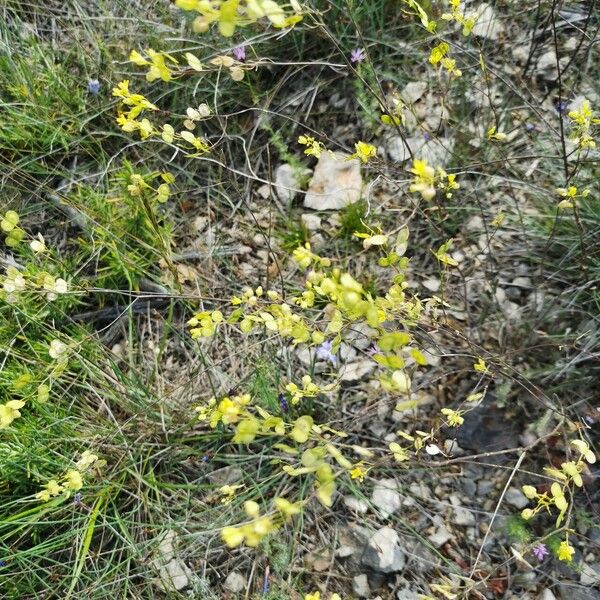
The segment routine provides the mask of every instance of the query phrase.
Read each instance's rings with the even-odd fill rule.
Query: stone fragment
[[[400,495],[397,490],[398,486],[397,482],[393,479],[384,479],[375,484],[372,494],[371,502],[378,511],[382,518],[386,518],[395,512],[399,510],[402,504]]]
[[[498,39],[504,32],[504,26],[497,16],[494,8],[489,4],[485,3],[481,3],[477,9],[478,17],[472,31],[473,35],[494,41]]]
[[[366,574],[359,574],[361,575],[354,576],[352,580],[352,588],[354,593],[360,598],[368,598],[370,595],[370,589],[367,576]]]
[[[425,93],[427,89],[428,84],[424,81],[419,81],[415,82],[409,82],[403,89],[401,93],[402,100],[408,104],[413,104],[421,99]]]
[[[224,588],[233,593],[237,593],[241,592],[245,590],[247,586],[247,580],[242,574],[237,571],[231,571],[227,577],[224,583]]]
[[[310,170],[300,170],[288,164],[283,164],[278,166],[275,172],[275,190],[279,199],[288,206],[302,186],[302,182],[303,176],[310,174]]]
[[[338,210],[356,202],[361,198],[363,184],[360,168],[360,163],[358,159],[349,159],[346,155],[339,153],[322,152],[317,164],[304,199],[304,207],[317,210]]]
[[[406,561],[404,553],[399,544],[399,537],[396,531],[389,527],[383,527],[371,536],[361,558],[362,564],[369,567],[378,572],[385,573],[392,573],[402,571]]]
[[[509,487],[506,492],[504,497],[507,502],[518,509],[522,509],[526,507],[530,502],[525,496],[519,488],[513,487]]]

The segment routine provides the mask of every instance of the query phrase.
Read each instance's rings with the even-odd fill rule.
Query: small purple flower
[[[526,123],[525,127],[528,132],[531,132],[535,130],[535,125],[531,123]]]
[[[208,463],[210,459],[210,458],[208,454],[206,454],[202,456],[201,461],[204,463]]]
[[[354,64],[358,64],[362,62],[366,59],[366,54],[363,48],[355,48],[351,53],[350,57],[350,61]]]
[[[545,557],[549,554],[549,552],[545,544],[541,543],[540,543],[533,549],[533,553],[536,558],[541,562],[543,561]]]
[[[332,349],[333,341],[324,341],[317,349],[316,354],[316,358],[319,360],[329,361],[333,366],[337,366],[337,357],[332,353]]]
[[[4,560],[0,560],[0,568],[7,566],[8,563]]]
[[[424,131],[423,136],[426,141],[430,141],[432,139],[431,135],[427,132],[425,132]]]
[[[78,492],[74,495],[73,500],[74,505],[78,506],[81,504],[82,496],[80,492]]]
[[[89,79],[87,85],[87,89],[90,94],[95,95],[93,96],[98,95],[98,94],[100,90],[100,83],[98,79]]]
[[[234,48],[233,48],[232,52],[236,60],[240,61],[241,62],[245,61],[246,57],[246,54],[245,45],[241,45]]]
[[[280,405],[282,411],[287,414],[289,411],[289,405],[286,398],[284,393],[280,393],[278,397],[278,398]]]
[[[563,115],[566,113],[567,109],[568,106],[566,102],[562,101],[558,103],[554,106],[559,114]]]
[[[372,357],[376,354],[381,353],[381,349],[379,348],[377,344],[373,344],[367,351],[367,354],[371,357]]]
[[[265,574],[263,582],[262,595],[265,596],[268,594],[270,586],[268,568]]]

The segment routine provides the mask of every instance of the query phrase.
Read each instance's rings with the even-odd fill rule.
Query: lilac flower
[[[262,595],[265,596],[268,594],[270,586],[269,577],[269,573],[268,568],[265,574],[263,582]]]
[[[98,94],[100,90],[100,83],[98,79],[89,79],[87,85],[87,89],[90,94],[94,95],[94,96]]]
[[[533,553],[537,559],[541,562],[543,561],[545,557],[549,554],[549,552],[545,544],[541,543],[540,543],[533,549]]]
[[[381,353],[381,349],[379,347],[375,342],[367,351],[367,355],[371,357],[372,357],[376,354]]]
[[[426,141],[430,141],[432,139],[431,135],[427,132],[425,132],[423,133],[423,137]]]
[[[286,399],[285,394],[281,393],[280,393],[278,397],[281,409],[284,413],[288,413],[289,411],[289,405]]]
[[[331,352],[333,343],[332,341],[324,341],[317,349],[316,354],[316,358],[320,360],[329,361],[333,366],[337,366],[337,357]]]
[[[240,61],[241,62],[245,61],[246,57],[245,45],[241,45],[234,48],[233,48],[232,52],[236,60]]]
[[[350,57],[350,61],[354,64],[358,64],[362,62],[366,59],[366,54],[363,48],[355,48],[351,53]]]
[[[535,125],[531,123],[527,123],[526,126],[525,125],[527,131],[530,132],[535,130]]]

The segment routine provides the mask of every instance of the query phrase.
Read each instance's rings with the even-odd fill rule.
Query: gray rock
[[[404,101],[408,104],[413,104],[418,101],[422,98],[426,91],[428,86],[427,82],[423,81],[419,81],[417,82],[409,82],[403,89],[400,95]]]
[[[321,227],[321,219],[318,215],[307,213],[301,215],[301,221],[305,228],[309,231],[318,231]]]
[[[376,364],[373,360],[367,359],[361,359],[347,364],[343,367],[340,378],[343,381],[349,382],[358,381],[362,379],[376,368]]]
[[[495,488],[495,483],[487,479],[481,479],[477,484],[477,495],[480,500],[488,496]]]
[[[343,503],[348,509],[358,513],[363,514],[367,512],[369,507],[368,503],[364,500],[354,497],[356,496],[347,495],[343,497]]]
[[[543,589],[541,593],[538,600],[556,600],[556,598],[553,592],[549,589]]]
[[[560,583],[559,586],[560,596],[561,600],[600,600],[600,591],[596,589],[575,584],[572,585],[564,583]]]
[[[524,495],[521,490],[515,487],[509,487],[506,492],[504,497],[507,502],[518,509],[522,509],[526,507],[530,502]]]
[[[429,544],[413,538],[403,538],[402,545],[408,560],[406,570],[407,573],[419,573],[423,574],[441,566],[441,558],[434,552]]]
[[[598,585],[600,582],[600,563],[586,564],[584,562],[581,566],[580,584],[585,585]]]
[[[358,597],[363,598],[368,598],[370,595],[370,589],[367,576],[366,574],[359,574],[361,575],[354,576],[352,580],[352,587],[353,591]]]
[[[409,148],[414,157],[426,160],[430,166],[439,167],[443,167],[446,165],[454,147],[454,140],[450,138],[427,139],[424,135],[417,135],[403,139],[399,136],[393,136],[388,139],[385,146],[387,154],[392,161],[397,162],[407,162],[410,158]]]
[[[371,499],[372,503],[384,519],[400,509],[402,504],[400,495],[397,490],[398,486],[397,482],[392,479],[386,479],[377,482],[374,487]]]
[[[461,478],[461,484],[463,489],[466,496],[473,498],[476,496],[477,486],[474,480],[470,478]]]
[[[506,296],[509,300],[513,301],[517,301],[520,299],[521,295],[521,290],[517,287],[509,286],[505,288]]]
[[[419,600],[420,595],[414,591],[406,587],[401,589],[396,592],[396,600]]]
[[[523,276],[518,276],[513,279],[511,283],[515,286],[523,288],[531,288],[532,286],[532,281],[529,277]]]
[[[179,538],[176,532],[168,530],[158,538],[158,545],[154,557],[150,563],[151,567],[157,572],[157,577],[153,580],[155,585],[165,592],[178,591],[188,586],[192,575],[191,571],[182,559],[176,556],[175,547],[178,543]]]
[[[474,516],[472,512],[466,508],[461,506],[455,506],[453,509],[453,513],[452,522],[457,525],[462,526],[471,526],[475,525],[476,521]]]
[[[384,527],[379,530],[370,538],[361,558],[362,564],[371,568],[375,571],[383,573],[392,573],[402,571],[406,561],[404,553],[400,547],[399,542],[400,541],[397,532],[389,527]]]
[[[287,205],[291,202],[301,188],[303,176],[310,174],[310,170],[300,171],[288,164],[283,164],[278,166],[275,172],[275,190],[280,200]]]
[[[442,522],[435,530],[432,534],[427,535],[427,539],[436,547],[440,547],[447,543],[453,536],[448,530]]]
[[[247,585],[247,580],[242,574],[237,571],[231,571],[228,575],[224,583],[224,588],[233,593],[238,593],[246,589]]]
[[[165,592],[182,590],[189,585],[192,572],[181,559],[174,558],[164,565],[159,571],[159,575],[155,582],[157,586]]]
[[[214,471],[207,476],[210,483],[216,486],[230,485],[238,482],[244,477],[241,469],[235,466],[227,466],[222,468],[221,468]]]
[[[502,23],[498,18],[494,9],[490,4],[483,3],[478,6],[477,12],[479,16],[472,30],[473,35],[490,40],[496,40],[504,33],[504,27]]]
[[[338,210],[358,201],[361,197],[363,184],[360,169],[360,161],[356,159],[348,160],[347,156],[340,153],[323,152],[317,164],[307,192],[304,199],[304,207],[318,210]]]

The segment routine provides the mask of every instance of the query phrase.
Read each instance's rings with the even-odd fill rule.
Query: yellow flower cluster
[[[318,591],[311,593],[307,594],[304,596],[304,600],[324,600],[326,599],[321,599],[321,595],[319,591]],[[341,600],[341,597],[336,593],[335,593],[331,595],[329,600]]]
[[[420,193],[423,199],[428,201],[433,199],[436,194],[436,184],[439,189],[444,191],[447,198],[451,198],[454,190],[459,189],[461,185],[456,182],[456,175],[452,174],[447,174],[442,168],[435,169],[429,165],[427,160],[414,159],[411,172],[415,176],[410,187],[410,191]]]
[[[67,498],[73,492],[79,491],[83,486],[84,481],[83,476],[94,467],[99,468],[105,464],[105,461],[100,460],[98,456],[88,451],[84,451],[75,465],[75,468],[68,469],[61,479],[51,479],[44,485],[42,490],[35,495],[36,499],[47,503],[52,498],[64,493]]]
[[[463,11],[461,5],[461,0],[450,0],[451,12],[442,14],[441,18],[446,21],[454,21],[462,26],[462,32],[463,36],[469,36],[479,16],[477,13],[471,13],[467,16]]]
[[[534,508],[527,508],[522,511],[522,517],[527,520],[532,518],[543,509],[550,510],[550,506],[555,506],[559,512],[556,524],[557,528],[563,520],[569,506],[566,494],[571,483],[578,487],[582,487],[583,483],[581,473],[586,467],[586,463],[593,464],[596,460],[594,453],[590,450],[589,446],[584,440],[572,440],[571,444],[579,454],[577,460],[563,462],[560,469],[546,467],[544,471],[551,477],[557,480],[552,483],[549,496],[546,492],[539,493],[533,485],[526,485],[522,487],[523,494],[530,500],[535,500],[537,504]]]
[[[337,387],[335,384],[331,384],[320,387],[314,383],[309,375],[304,375],[302,378],[302,387],[300,387],[296,384],[292,382],[286,385],[286,390],[291,394],[291,403],[294,405],[298,404],[302,399],[307,398],[316,397],[317,395],[331,391]]]
[[[147,66],[149,69],[146,75],[146,81],[151,82],[160,79],[165,82],[172,80],[172,72],[169,68],[166,62],[167,60],[177,65],[177,60],[165,53],[157,52],[150,48],[146,50],[147,58],[144,58],[138,51],[132,50],[128,59],[138,66]]]
[[[580,149],[592,149],[596,147],[596,143],[592,135],[593,130],[593,126],[600,124],[600,119],[593,114],[590,104],[588,100],[584,100],[578,110],[569,111],[568,116],[573,127],[572,136]]]
[[[557,206],[558,209],[562,209],[573,208],[576,204],[577,198],[587,198],[590,193],[590,189],[585,189],[578,194],[578,188],[575,186],[570,186],[567,188],[557,188],[556,192],[559,196],[563,198]]]
[[[278,530],[286,522],[292,517],[301,511],[301,503],[294,503],[290,502],[284,498],[278,497],[273,500],[276,513],[261,515],[259,505],[253,501],[246,501],[244,504],[244,509],[247,515],[251,520],[239,526],[235,526],[225,527],[221,532],[221,537],[228,547],[234,548],[244,543],[250,547],[256,547],[264,537]]]
[[[448,57],[449,45],[447,42],[442,42],[433,48],[430,54],[429,60],[430,64],[434,66],[441,65],[448,73],[450,75],[455,78],[462,76],[462,71],[456,67],[456,60]]]
[[[298,136],[298,143],[306,147],[303,154],[315,156],[317,158],[321,157],[321,153],[326,149],[323,143],[318,141],[313,137],[304,135]]]
[[[130,132],[139,131],[141,138],[146,140],[154,131],[154,127],[148,119],[144,117],[141,121],[137,118],[146,110],[155,111],[159,109],[142,95],[131,93],[129,89],[129,80],[123,80],[117,86],[113,88],[112,95],[121,99],[121,107],[117,118],[117,122],[124,132]],[[123,109],[128,106],[127,110]]]
[[[220,34],[226,37],[231,37],[238,26],[250,24],[255,22],[262,18],[266,18],[275,27],[280,29],[290,27],[302,20],[301,7],[296,0],[291,0],[290,4],[293,10],[292,14],[286,14],[285,10],[274,0],[175,0],[176,6],[186,11],[194,11],[199,14],[193,22],[194,31],[201,33],[208,31],[212,23],[217,23]]]

